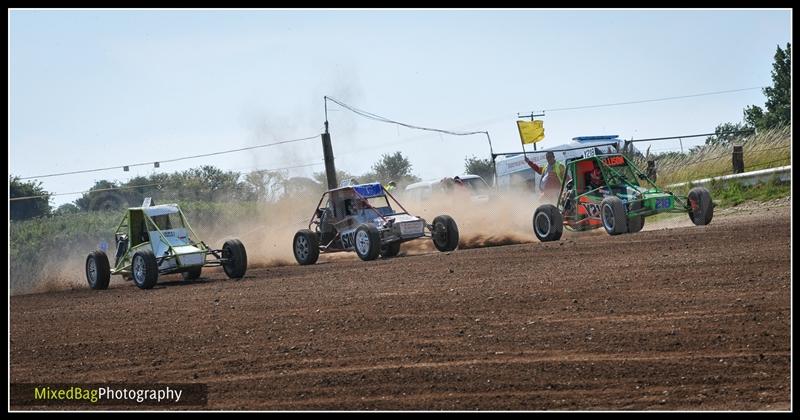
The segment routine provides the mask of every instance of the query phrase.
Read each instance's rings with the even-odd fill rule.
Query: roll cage
[[[348,186],[330,190],[323,193],[309,222],[308,229],[320,234],[321,231],[330,229],[323,229],[321,224],[326,223],[335,229],[335,235],[329,237],[321,236],[325,242],[320,244],[320,248],[329,252],[340,250],[332,245],[341,237],[341,230],[336,226],[347,220],[356,220],[362,223],[367,221],[366,212],[373,213],[379,217],[384,223],[388,222],[387,217],[397,215],[410,214],[396,198],[379,183]],[[383,196],[387,201],[389,212],[384,212],[370,204],[369,199]],[[362,205],[358,214],[347,211],[347,200],[358,200]],[[391,202],[397,205],[403,212],[396,212],[392,207]],[[359,192],[359,188],[364,192],[365,188],[372,188],[369,194],[363,194]],[[328,203],[323,207],[322,203],[328,197]]]
[[[388,216],[404,214],[409,214],[407,210],[381,185],[380,186],[381,192],[378,194],[366,196],[359,193],[357,189],[352,186],[344,187],[326,191],[321,197],[308,225],[309,230],[315,225],[319,225],[323,212],[327,209],[332,209],[334,220],[341,220],[347,217],[353,216],[353,214],[348,214],[345,201],[355,199],[359,200],[363,205],[362,210],[367,210],[373,212],[385,222]],[[368,198],[387,197],[404,211],[400,212],[395,212],[391,205],[391,202],[387,199],[388,208],[393,212],[389,213],[384,213],[370,204]],[[330,196],[328,203],[325,207],[321,205],[326,196]]]
[[[571,201],[573,206],[582,201],[581,197],[589,200],[607,192],[613,193],[622,189],[634,192],[636,199],[626,201],[630,203],[640,203],[645,200],[644,193],[665,193],[673,196],[678,203],[685,208],[689,208],[686,200],[668,191],[663,191],[641,171],[624,154],[605,154],[594,156],[575,159],[567,161],[566,173],[562,182],[557,205],[558,210],[563,214],[565,224],[569,221],[576,224],[589,223],[589,219],[584,219],[576,212],[571,215],[565,214],[567,203]],[[587,172],[593,169],[595,165],[600,168],[604,185],[578,194],[578,190],[585,190],[584,177]],[[645,213],[646,209],[629,211],[630,215],[635,216],[641,213]],[[643,186],[639,184],[638,180],[645,181],[650,186],[643,191]],[[626,175],[623,169],[618,170],[614,168],[625,168],[631,172]]]
[[[221,250],[214,250],[207,246],[198,236],[192,228],[179,206],[174,205],[176,211],[163,213],[157,216],[151,216],[144,210],[148,207],[130,208],[125,215],[115,230],[115,241],[118,247],[115,264],[111,274],[126,273],[131,271],[132,262],[130,257],[138,250],[147,245],[152,245],[150,233],[157,232],[159,241],[167,245],[166,255],[156,255],[156,261],[159,266],[166,260],[177,257],[172,245],[159,225],[153,217],[169,216],[177,214],[181,223],[187,232],[188,245],[193,246],[217,258],[217,260],[206,261],[204,266],[215,266],[220,265],[227,260],[223,258]],[[120,243],[127,241],[122,251],[120,248]],[[163,272],[170,272],[174,270],[166,270]]]

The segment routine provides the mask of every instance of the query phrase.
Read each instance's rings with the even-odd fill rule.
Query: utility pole
[[[325,112],[325,132],[321,135],[327,182],[329,190],[337,188],[338,184],[336,175],[336,171],[334,163],[334,158],[329,130],[329,126],[327,112],[327,96],[324,96]]]
[[[494,175],[493,183],[496,189],[497,187],[497,175],[495,157],[496,157],[493,151],[490,135],[489,134],[487,130],[483,133],[486,134],[489,143],[490,151],[490,155],[492,160],[493,170],[493,177]]]

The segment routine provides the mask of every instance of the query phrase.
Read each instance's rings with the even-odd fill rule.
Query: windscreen
[[[633,170],[622,156],[611,156],[602,160],[607,167],[603,169],[606,173],[607,185],[614,187],[619,187],[623,186],[627,183],[635,186],[639,186],[638,178]]]
[[[180,215],[177,213],[172,213],[168,214],[150,217],[155,223],[159,230],[163,230],[180,229],[185,227],[182,222]]]
[[[377,197],[372,197],[367,199],[369,205],[377,209],[383,209],[388,208],[390,207],[387,198],[384,196],[381,196]],[[383,211],[380,213],[385,214]]]

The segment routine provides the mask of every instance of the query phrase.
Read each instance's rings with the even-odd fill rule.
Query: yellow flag
[[[535,120],[533,121],[517,121],[517,123],[521,139],[523,144],[528,144],[535,143],[544,139],[544,135],[543,120]]]

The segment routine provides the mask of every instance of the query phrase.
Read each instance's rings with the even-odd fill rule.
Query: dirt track
[[[209,384],[209,409],[307,410],[311,409],[398,410],[790,410],[790,245],[789,207],[782,207],[717,215],[710,226],[658,229],[614,237],[599,235],[572,236],[555,243],[536,243],[409,256],[384,261],[334,260],[307,267],[292,266],[251,269],[242,281],[225,280],[222,273],[206,272],[203,282],[186,285],[173,276],[148,292],[114,279],[108,291],[81,290],[11,297],[11,382],[197,382]]]

